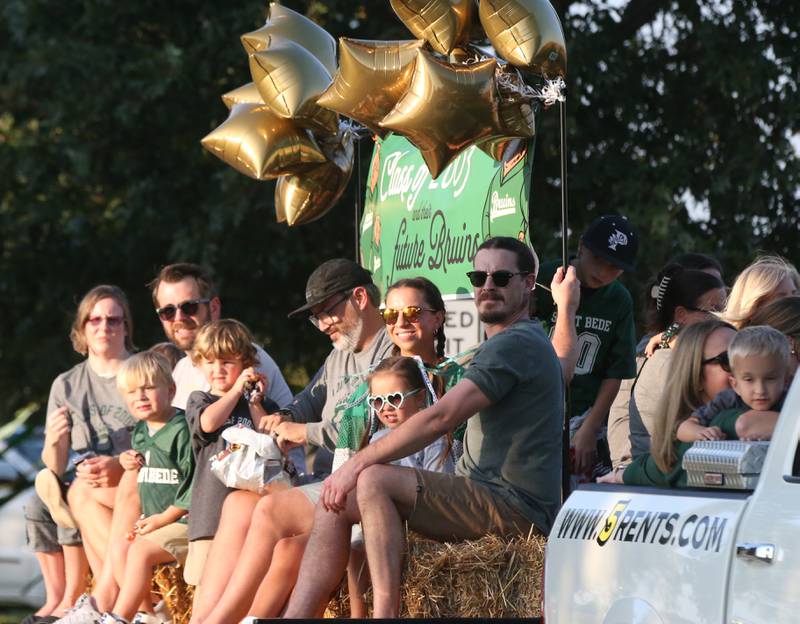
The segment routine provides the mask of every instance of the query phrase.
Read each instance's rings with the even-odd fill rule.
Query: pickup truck
[[[795,379],[785,402],[753,491],[697,488],[665,489],[618,485],[591,484],[580,486],[565,502],[556,519],[547,544],[544,580],[544,621],[548,624],[562,623],[645,624],[739,624],[800,622],[800,476],[798,456],[800,433],[800,379]]]

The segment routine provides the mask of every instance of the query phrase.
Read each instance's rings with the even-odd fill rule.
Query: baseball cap
[[[373,283],[371,273],[352,260],[337,258],[325,262],[312,272],[308,279],[305,292],[306,304],[290,313],[288,317],[290,318],[308,310],[333,295],[359,286]]]
[[[627,271],[635,271],[635,262],[638,249],[638,234],[628,219],[621,215],[613,214],[599,217],[590,224],[581,237],[582,243],[595,254],[601,256],[617,267]]]

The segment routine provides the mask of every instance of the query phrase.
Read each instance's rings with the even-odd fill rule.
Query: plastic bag
[[[277,486],[291,487],[291,476],[287,470],[287,465],[281,452],[271,435],[259,433],[249,428],[240,425],[224,429],[221,435],[229,446],[209,459],[211,471],[227,487],[252,491],[261,494],[271,490]]]

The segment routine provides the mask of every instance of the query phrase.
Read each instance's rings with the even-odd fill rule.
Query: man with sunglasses
[[[580,238],[577,255],[570,260],[580,282],[580,301],[574,321],[577,338],[577,360],[569,378],[572,445],[574,449],[573,472],[578,480],[598,476],[610,468],[610,458],[603,430],[612,404],[620,388],[621,380],[635,377],[635,331],[632,299],[628,291],[618,280],[624,271],[633,271],[638,247],[638,235],[627,219],[619,215],[605,215],[593,221]],[[553,335],[564,329],[552,297],[542,289],[536,289],[535,315]],[[561,265],[561,260],[543,264],[539,279],[540,283],[546,283]],[[605,468],[597,467],[597,457]]]
[[[199,265],[188,263],[175,263],[162,268],[157,277],[147,286],[151,287],[153,302],[167,338],[188,355],[194,344],[195,338],[201,327],[211,321],[219,320],[221,312],[221,303],[207,272]],[[185,410],[188,397],[195,390],[208,391],[210,387],[202,371],[193,365],[190,357],[185,357],[178,362],[173,371],[176,389],[173,405]],[[274,360],[259,346],[255,344],[259,362],[257,369],[267,380],[266,396],[282,407],[292,400],[292,394]]]
[[[469,277],[474,286],[475,303],[488,339],[478,347],[464,377],[435,404],[420,411],[379,440],[362,449],[325,481],[311,536],[285,617],[309,617],[317,613],[341,579],[350,545],[350,526],[361,521],[374,592],[374,617],[398,617],[401,570],[405,540],[405,521],[411,529],[433,539],[455,541],[488,535],[526,535],[531,531],[548,534],[560,502],[561,442],[564,390],[563,374],[553,346],[538,322],[529,319],[529,301],[539,267],[530,247],[511,237],[490,238],[479,247]],[[467,420],[463,454],[453,475],[387,465],[392,461],[415,453]]]

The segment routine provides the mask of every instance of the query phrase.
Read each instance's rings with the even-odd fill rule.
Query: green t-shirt
[[[495,335],[479,346],[464,376],[478,387],[492,404],[469,419],[464,439],[464,452],[456,467],[456,474],[466,477],[491,489],[544,533],[548,533],[560,505],[561,493],[561,435],[564,411],[564,385],[561,367],[550,342],[538,322],[527,319],[517,322]]]
[[[341,416],[337,449],[348,449],[355,452],[359,450],[360,444],[366,428],[369,422],[369,409],[367,403],[367,397],[369,393],[368,383],[364,380],[350,396],[347,401],[336,409],[341,409]],[[436,378],[440,377],[443,382],[445,391],[454,386],[463,376],[466,364],[476,349],[472,349],[453,358],[449,358],[437,366],[426,369],[435,380],[431,383],[436,387]],[[463,423],[454,433],[454,439],[462,440],[467,423]]]
[[[593,405],[603,379],[626,379],[636,377],[635,356],[635,330],[632,298],[626,288],[616,280],[610,284],[600,289],[581,288],[580,302],[576,315],[576,323],[578,358],[570,387],[571,415],[581,415]],[[556,319],[556,311],[551,294],[538,286],[535,291],[536,317],[542,322],[546,332],[551,333]],[[552,261],[541,266],[537,279],[540,284],[549,285],[557,268],[561,265],[561,261]]]
[[[646,453],[635,458],[623,473],[623,483],[631,485],[640,485],[662,487],[687,487],[687,473],[682,467],[682,459],[687,450],[692,447],[693,442],[683,442],[676,440],[674,444],[676,460],[670,472],[665,473],[661,471],[650,453]],[[709,426],[717,426],[724,432],[729,440],[739,439],[735,427],[736,421],[740,415],[750,408],[735,408],[721,412],[712,419]]]
[[[162,512],[172,505],[184,509],[190,509],[191,487],[194,465],[191,442],[191,434],[182,410],[176,410],[176,414],[160,429],[150,434],[145,421],[139,421],[135,426],[132,437],[132,448],[143,455],[146,464],[138,472],[138,490],[141,502],[142,513],[147,517]],[[186,522],[185,515],[179,522]]]

